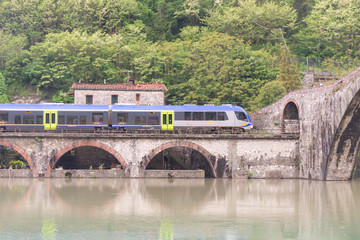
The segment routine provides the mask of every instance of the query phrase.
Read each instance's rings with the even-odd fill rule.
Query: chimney
[[[133,79],[128,79],[127,84],[130,85],[134,85],[135,84],[135,80]]]

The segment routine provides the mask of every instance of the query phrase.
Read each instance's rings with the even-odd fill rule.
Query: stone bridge
[[[29,165],[32,177],[52,177],[54,168],[59,159],[66,153],[76,148],[87,147],[99,148],[111,154],[121,165],[123,172],[122,176],[129,177],[146,177],[146,168],[154,157],[165,150],[175,147],[181,147],[193,150],[201,154],[205,159],[211,177],[234,177],[247,178],[249,173],[255,178],[277,177],[282,178],[296,178],[298,174],[298,135],[253,135],[249,134],[233,135],[222,134],[216,135],[147,134],[143,134],[87,133],[25,133],[3,132],[0,136],[0,145],[13,149],[22,155]]]
[[[254,125],[259,129],[275,133],[285,133],[298,132],[300,135],[299,145],[300,161],[299,177],[303,178],[323,180],[348,180],[359,174],[358,160],[360,137],[360,67],[334,83],[316,88],[306,89],[295,91],[288,94],[279,101],[252,114],[252,120]]]

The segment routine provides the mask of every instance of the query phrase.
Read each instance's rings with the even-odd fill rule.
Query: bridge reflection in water
[[[0,239],[122,239],[360,239],[360,224],[360,181],[346,182],[325,182],[301,180],[251,180],[205,179],[34,179],[0,179]]]

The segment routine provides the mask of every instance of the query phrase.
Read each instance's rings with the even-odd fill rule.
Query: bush
[[[15,169],[19,169],[26,168],[28,166],[27,163],[23,162],[19,160],[13,160],[9,162],[10,169],[11,168]]]

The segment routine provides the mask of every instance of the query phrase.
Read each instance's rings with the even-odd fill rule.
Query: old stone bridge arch
[[[0,140],[0,145],[11,148],[15,151],[19,153],[27,162],[32,172],[33,176],[34,177],[38,177],[38,173],[36,169],[35,165],[31,157],[26,153],[24,149],[23,149],[17,145],[13,143],[10,143],[6,141],[2,140]]]
[[[298,133],[299,131],[299,109],[298,105],[295,100],[291,99],[286,102],[283,109],[281,119],[281,132],[284,133]]]
[[[146,156],[143,159],[140,166],[140,176],[144,176],[144,172],[146,168],[154,157],[165,150],[168,149],[175,147],[182,147],[191,149],[196,151],[200,153],[206,160],[211,172],[212,177],[221,177],[223,176],[224,168],[220,167],[218,167],[218,161],[216,161],[216,157],[215,157],[208,151],[206,149],[195,143],[182,141],[173,141],[162,144],[158,147],[154,149]],[[224,158],[223,161],[225,162]]]
[[[347,108],[342,118],[333,141],[330,152],[327,165],[326,178],[328,180],[347,180],[351,179],[355,175],[354,171],[359,157],[360,133],[360,89],[354,97]]]
[[[46,177],[50,177],[51,173],[51,171],[62,156],[66,153],[74,149],[81,147],[93,147],[101,149],[107,152],[116,158],[117,160],[122,166],[125,170],[125,173],[128,173],[128,167],[126,162],[122,156],[114,149],[105,144],[99,142],[88,140],[90,141],[79,141],[72,144],[70,144],[57,151],[54,157],[50,160],[47,171],[45,175]]]

